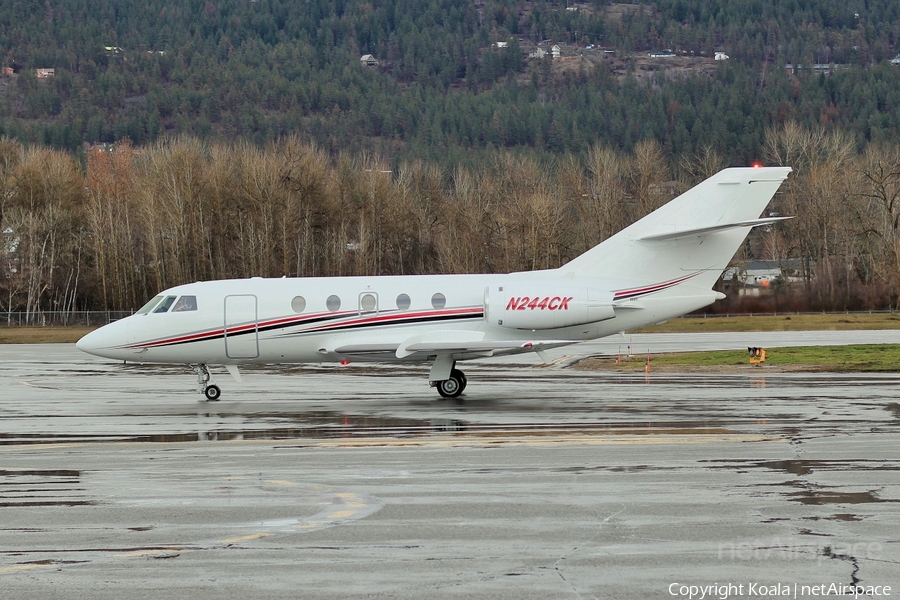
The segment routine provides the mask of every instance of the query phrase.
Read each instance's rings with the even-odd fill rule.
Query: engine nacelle
[[[612,302],[614,295],[610,292],[587,288],[539,283],[516,283],[490,286],[485,289],[484,304],[484,319],[491,325],[515,329],[538,330],[560,328],[598,322],[614,318],[615,314]]]

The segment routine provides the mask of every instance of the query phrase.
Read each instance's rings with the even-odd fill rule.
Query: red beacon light
[[[762,168],[763,165],[760,162],[756,161],[757,162],[753,162],[752,167],[755,168]]]

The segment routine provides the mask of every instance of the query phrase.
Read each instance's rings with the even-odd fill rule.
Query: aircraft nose
[[[128,343],[128,324],[124,320],[111,323],[87,334],[81,338],[76,343],[76,348],[86,353],[98,356],[110,358],[118,358],[118,347]]]
[[[93,354],[102,347],[101,340],[104,337],[101,333],[102,328],[91,332],[80,338],[76,343],[76,348],[86,353]]]

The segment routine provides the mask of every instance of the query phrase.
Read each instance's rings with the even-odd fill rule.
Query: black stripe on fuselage
[[[308,336],[320,333],[343,332],[366,328],[382,326],[386,327],[399,325],[435,323],[455,320],[474,319],[483,319],[483,313],[467,313],[465,314],[438,315],[422,317],[400,318],[394,320],[354,323],[309,331],[288,332],[277,337],[282,338],[288,338]],[[228,337],[234,338],[249,334],[293,327],[300,325],[320,324],[324,322],[335,321],[348,318],[346,314],[340,315],[328,315],[300,320],[300,323],[277,323],[228,334]],[[169,347],[203,341],[211,341],[225,338],[223,332],[187,340],[182,340],[143,347],[152,348]],[[353,314],[350,318],[359,318],[359,314]],[[384,312],[378,314],[384,316]]]

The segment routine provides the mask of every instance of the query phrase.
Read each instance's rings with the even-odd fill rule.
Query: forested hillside
[[[895,0],[670,0],[641,4],[433,0],[56,0],[39,6],[23,0],[0,0],[0,310],[135,309],[160,289],[201,278],[506,271],[557,267],[719,169],[758,161],[795,168],[771,209],[798,218],[756,234],[739,258],[796,259],[798,283],[775,290],[772,308],[794,301],[799,309],[900,308],[900,64],[894,64],[900,32],[900,4]]]
[[[166,134],[188,134],[203,139],[244,139],[261,145],[293,133],[305,134],[328,152],[374,150],[394,161],[418,157],[459,164],[502,146],[528,149],[538,153],[583,152],[598,142],[630,152],[639,140],[656,139],[671,157],[711,146],[734,163],[744,165],[760,155],[764,127],[789,122],[850,130],[859,143],[896,138],[900,130],[900,66],[890,64],[900,32],[900,4],[893,0],[665,0],[643,4],[525,2],[512,0],[312,0],[300,2],[289,0],[58,0],[39,7],[25,0],[0,0],[0,45],[3,66],[15,74],[0,76],[0,134],[73,151],[84,143],[111,142],[127,137],[140,147]],[[808,68],[789,77],[784,65],[836,64],[827,74]],[[528,58],[535,48],[549,49],[553,43],[562,44],[560,58]],[[648,51],[666,48],[679,55],[676,69],[671,59],[647,60]],[[365,68],[359,59],[371,53],[379,64]],[[715,51],[724,51],[731,60],[712,62]],[[37,78],[40,68],[54,68],[53,77]]]

